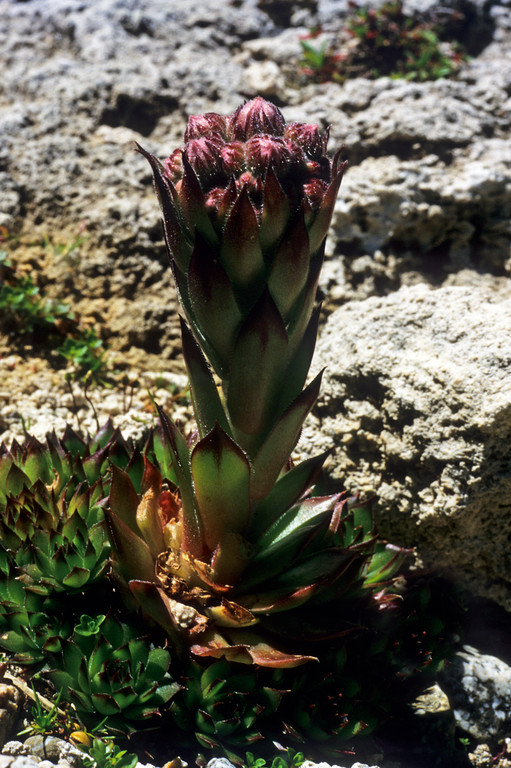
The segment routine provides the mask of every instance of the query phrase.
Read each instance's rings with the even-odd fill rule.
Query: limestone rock
[[[475,739],[491,739],[496,741],[509,735],[511,727],[511,667],[496,657],[479,653],[474,647],[465,646],[457,654],[451,665],[447,666],[443,674],[443,684],[447,687],[457,726]]]
[[[326,366],[321,396],[299,444],[309,456],[333,446],[334,454],[327,471],[351,492],[376,493],[381,533],[398,545],[416,546],[423,561],[449,571],[480,594],[488,596],[511,608],[511,580],[509,572],[511,473],[508,448],[511,442],[511,299],[497,300],[480,288],[447,287],[429,291],[424,285],[404,288],[389,297],[348,303],[330,315],[318,344],[313,368],[317,371]]]
[[[0,683],[0,749],[10,737],[19,717],[24,698],[22,692],[15,686],[4,683]]]

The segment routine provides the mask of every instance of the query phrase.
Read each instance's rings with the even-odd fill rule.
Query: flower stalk
[[[327,232],[345,166],[338,152],[331,161],[327,155],[328,130],[322,135],[316,125],[286,122],[279,108],[259,97],[242,105],[228,118],[211,112],[189,118],[183,147],[162,163],[141,147],[137,147],[150,163],[162,213],[166,244],[184,317],[181,323],[183,349],[197,424],[197,437],[188,442],[165,413],[160,412],[165,474],[146,458],[141,497],[137,495],[126,472],[114,471],[108,516],[118,578],[143,609],[175,636],[181,636],[194,654],[278,668],[301,665],[317,658],[307,644],[349,631],[341,606],[358,595],[362,602],[384,599],[385,584],[401,562],[404,553],[377,545],[369,506],[341,495],[316,497],[311,492],[327,454],[292,467],[291,456],[306,418],[318,396],[322,374],[306,384],[317,335],[319,308],[314,305]],[[292,648],[293,627],[299,627],[300,643]]]

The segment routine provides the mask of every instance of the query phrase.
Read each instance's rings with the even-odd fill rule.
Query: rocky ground
[[[348,8],[344,0],[258,0],[94,0],[0,0],[0,224],[4,249],[47,295],[68,302],[84,324],[94,325],[110,348],[111,386],[85,389],[79,382],[66,383],[63,370],[35,337],[14,335],[5,322],[0,337],[0,439],[22,438],[25,428],[39,437],[66,424],[91,431],[109,416],[128,434],[139,434],[153,418],[150,393],[184,423],[190,418],[177,331],[177,305],[162,241],[158,211],[146,162],[134,149],[135,140],[162,158],[179,145],[188,114],[210,111],[228,112],[258,93],[280,105],[287,119],[331,125],[331,148],[345,144],[349,166],[334,215],[321,287],[325,300],[324,324],[315,365],[328,367],[323,393],[298,448],[303,454],[332,446],[331,479],[352,491],[377,492],[382,532],[397,543],[417,547],[419,560],[469,587],[472,593],[510,610],[509,544],[511,537],[509,447],[511,439],[510,328],[511,318],[511,9],[507,0],[449,0],[446,5],[464,13],[465,23],[459,33],[471,55],[456,78],[420,83],[385,78],[312,83],[299,73],[300,37],[316,25],[332,36]],[[468,736],[474,766],[509,766],[505,738],[511,736],[511,676],[505,615],[485,607],[486,631],[473,618],[471,642],[479,643],[476,651],[462,651],[458,680],[470,681],[449,696],[462,739]],[[425,11],[435,0],[408,0],[406,7]],[[495,646],[483,640],[489,633],[501,639]]]

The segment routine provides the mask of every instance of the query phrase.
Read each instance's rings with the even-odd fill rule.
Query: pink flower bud
[[[163,164],[165,172],[169,179],[174,182],[178,181],[182,177],[183,173],[182,154],[184,150],[176,149],[169,157],[165,159]]]
[[[323,141],[319,132],[318,126],[313,124],[297,123],[290,123],[285,127],[284,137],[298,144],[304,151],[307,156],[312,159],[317,159],[323,155]]]
[[[212,211],[217,212],[225,194],[225,188],[221,187],[215,187],[209,191],[205,199],[205,205],[208,211]]]
[[[329,184],[326,182],[319,179],[314,179],[303,186],[303,191],[313,210],[318,209],[321,205],[324,196],[328,188]]]
[[[185,152],[190,164],[200,180],[204,185],[208,185],[211,181],[219,176],[224,176],[220,155],[224,142],[217,136],[213,135],[207,138],[205,137],[190,140],[187,145]]]
[[[292,156],[290,151],[283,139],[267,135],[257,135],[248,140],[245,146],[245,156],[247,165],[255,176],[262,176],[271,163],[278,177],[282,173],[291,162]]]
[[[217,135],[225,140],[227,127],[226,118],[216,113],[210,112],[199,115],[194,115],[189,117],[187,127],[184,134],[185,142],[203,137],[209,137],[213,135]]]
[[[221,150],[221,157],[224,170],[227,176],[238,175],[244,166],[244,146],[242,142],[236,141],[238,142],[231,142],[223,146]]]
[[[232,115],[230,121],[230,128],[233,138],[244,141],[258,134],[269,134],[275,136],[282,136],[284,132],[285,122],[283,115],[276,106],[260,97],[256,98],[240,106]]]

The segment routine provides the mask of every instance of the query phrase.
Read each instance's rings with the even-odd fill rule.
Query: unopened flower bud
[[[188,142],[193,139],[197,139],[205,136],[209,137],[213,135],[217,135],[224,140],[226,136],[226,118],[216,113],[210,112],[199,115],[194,115],[189,117],[187,127],[184,134],[185,142]]]
[[[283,139],[267,135],[257,135],[248,140],[245,146],[245,156],[247,165],[254,175],[261,176],[265,173],[269,166],[272,165],[277,175],[281,174],[291,161],[291,153]]]
[[[240,106],[231,117],[230,123],[230,127],[233,138],[244,141],[258,134],[269,134],[275,136],[281,136],[284,134],[285,122],[283,115],[276,106],[260,97],[256,98]]]
[[[213,135],[208,138],[204,137],[190,140],[187,145],[186,150],[186,155],[192,167],[203,184],[208,185],[212,180],[224,175],[220,157],[220,152],[225,143],[218,137]]]
[[[163,164],[166,174],[171,181],[175,182],[182,178],[183,168],[182,158],[183,150],[177,148],[169,157],[165,159]]]
[[[290,123],[285,127],[284,137],[298,144],[304,151],[307,156],[312,159],[317,159],[323,155],[323,141],[319,132],[318,126],[313,124],[297,123]]]
[[[237,175],[244,166],[244,146],[242,142],[236,141],[224,145],[221,150],[221,158],[224,171],[227,176]]]
[[[319,179],[314,179],[303,186],[304,193],[312,208],[314,210],[319,208],[322,202],[329,185],[328,183]]]

